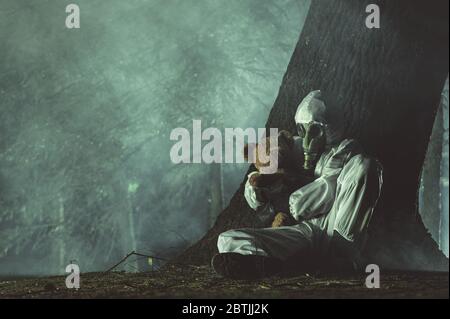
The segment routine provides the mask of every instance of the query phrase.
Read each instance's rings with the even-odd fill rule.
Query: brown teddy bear
[[[271,219],[271,227],[277,227],[291,225],[295,224],[296,222],[289,212],[289,197],[291,193],[305,184],[302,175],[302,158],[298,158],[303,154],[294,152],[294,138],[292,134],[286,131],[280,131],[277,137],[279,143],[275,148],[275,143],[271,143],[274,137],[267,137],[257,144],[244,146],[244,158],[248,161],[250,157],[249,151],[254,152],[253,157],[253,163],[256,169],[256,173],[250,174],[249,180],[249,184],[255,188],[256,196],[259,202],[270,203],[276,213]],[[278,158],[278,167],[275,173],[269,174],[265,174],[261,172],[261,167],[266,167],[270,165],[270,161],[262,161],[258,153],[260,149],[258,146],[264,147],[267,155],[272,154],[268,152],[277,152]]]

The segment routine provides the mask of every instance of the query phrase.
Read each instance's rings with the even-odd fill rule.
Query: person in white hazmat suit
[[[343,121],[339,114],[333,114],[322,100],[321,91],[313,91],[305,97],[298,107],[295,117],[298,135],[294,144],[297,152],[303,153],[303,169],[312,173],[313,181],[293,192],[289,197],[289,205],[290,215],[287,219],[296,220],[293,224],[285,226],[255,229],[251,228],[232,230],[221,233],[218,239],[218,254],[212,258],[212,265],[216,272],[227,277],[242,279],[247,279],[268,276],[285,271],[305,271],[312,265],[322,266],[326,270],[327,266],[355,268],[360,258],[360,253],[366,241],[368,226],[382,187],[382,168],[378,161],[363,154],[360,146],[356,140],[342,138]],[[244,193],[248,205],[257,212],[259,208],[267,204],[258,199],[257,190],[247,180]],[[323,263],[327,265],[317,265]]]

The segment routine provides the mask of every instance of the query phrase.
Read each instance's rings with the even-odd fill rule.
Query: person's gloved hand
[[[296,224],[296,222],[294,218],[291,215],[283,213],[282,214],[281,212],[276,214],[272,223],[272,228],[275,228],[285,226],[291,226],[295,224]]]

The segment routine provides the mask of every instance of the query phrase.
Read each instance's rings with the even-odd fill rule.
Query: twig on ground
[[[142,257],[145,257],[160,260],[166,261],[166,259],[154,256],[144,254],[135,252],[136,251],[132,251],[123,258],[118,262],[110,268],[103,273],[107,273],[113,270],[123,263],[124,262],[130,257],[134,255]]]

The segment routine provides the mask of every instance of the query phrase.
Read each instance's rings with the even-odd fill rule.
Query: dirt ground
[[[81,274],[80,290],[65,288],[65,276],[39,278],[5,279],[0,280],[0,298],[449,298],[449,273],[417,272],[399,272],[381,273],[380,289],[369,289],[365,287],[365,275],[323,275],[319,276],[305,275],[287,278],[274,277],[258,281],[239,281],[223,279],[214,274],[209,267],[185,266],[170,266],[163,270],[144,273],[130,273],[118,272]]]

